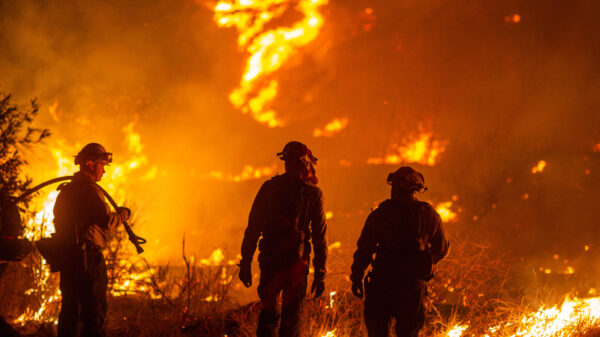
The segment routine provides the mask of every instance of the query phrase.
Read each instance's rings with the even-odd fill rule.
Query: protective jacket
[[[440,216],[429,203],[420,201],[403,201],[388,199],[380,204],[368,217],[358,242],[353,262],[351,280],[356,281],[362,281],[365,269],[372,263],[373,267],[373,277],[392,282],[398,277],[405,278],[420,278],[425,263],[431,265],[436,263],[446,255],[449,249],[449,243],[444,233]],[[423,260],[425,255],[430,261]],[[373,253],[376,257],[373,262]]]
[[[102,191],[89,177],[80,172],[75,173],[71,182],[61,186],[54,208],[54,222],[56,231],[55,235],[60,242],[81,246],[84,244],[90,244],[100,248],[105,248],[107,240],[107,232],[113,229],[119,225],[121,221],[121,217],[115,212],[111,212],[109,206],[106,202]]]
[[[103,327],[106,315],[107,270],[102,250],[106,245],[107,239],[107,232],[117,226],[121,221],[121,217],[115,212],[111,212],[109,207],[104,198],[104,194],[97,184],[83,173],[77,172],[69,183],[62,185],[54,207],[54,221],[56,232],[52,238],[56,248],[63,254],[58,256],[57,264],[60,271],[60,288],[62,295],[62,301],[57,330],[57,336],[62,337],[77,336],[79,322],[83,323],[82,330],[82,336],[101,337],[106,336]]]
[[[310,258],[311,246],[311,238],[314,249],[314,257],[313,264],[316,278],[324,278],[326,272],[325,265],[327,254],[326,229],[326,221],[322,191],[315,185],[288,174],[284,174],[273,177],[262,185],[254,201],[250,214],[242,245],[242,259],[241,264],[251,263],[260,236],[263,235],[258,245],[260,253],[258,259],[260,264],[273,264],[290,265],[302,260],[308,262]]]

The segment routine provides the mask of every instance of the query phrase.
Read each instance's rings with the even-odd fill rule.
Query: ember
[[[540,160],[537,165],[532,168],[531,171],[533,174],[540,173],[543,171],[547,164],[546,161],[542,160]]]

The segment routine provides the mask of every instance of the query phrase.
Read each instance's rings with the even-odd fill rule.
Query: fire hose
[[[49,185],[63,181],[72,180],[74,176],[64,176],[49,180],[34,187],[28,190],[24,193],[18,197],[17,197],[12,200],[16,203],[22,200],[28,196],[34,193],[40,189]],[[141,245],[147,243],[146,239],[136,235],[133,231],[129,224],[124,220],[122,220],[123,227],[128,235],[128,237],[131,242],[135,247],[138,254],[141,254],[144,250]],[[104,195],[115,210],[116,212],[119,207],[113,198],[101,186],[96,183],[94,183],[103,193]]]

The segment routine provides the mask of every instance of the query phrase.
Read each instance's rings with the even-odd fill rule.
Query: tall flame
[[[233,105],[244,113],[250,112],[256,121],[266,124],[270,127],[282,126],[284,123],[270,106],[277,95],[279,82],[271,76],[284,65],[288,59],[297,52],[299,48],[308,44],[318,36],[323,22],[323,18],[318,9],[326,4],[328,0],[299,0],[294,9],[302,14],[303,18],[291,27],[269,29],[265,31],[265,25],[277,18],[281,18],[297,1],[283,0],[223,0],[218,2],[214,9],[214,20],[220,27],[236,27],[239,34],[238,39],[238,47],[249,54],[239,87],[235,88],[230,94],[229,99]]]

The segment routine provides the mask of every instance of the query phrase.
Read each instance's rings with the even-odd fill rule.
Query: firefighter
[[[293,141],[286,144],[282,152],[277,154],[285,163],[285,173],[274,177],[264,183],[258,192],[251,209],[242,244],[239,278],[246,287],[250,287],[252,283],[251,265],[258,240],[259,255],[260,281],[257,289],[261,304],[257,330],[257,337],[276,336],[277,324],[281,316],[279,332],[279,337],[299,336],[300,317],[301,305],[306,294],[307,282],[312,240],[314,276],[311,291],[316,299],[324,293],[325,266],[327,253],[325,212],[322,192],[316,185],[318,181],[315,172],[316,159],[307,146],[297,141]],[[281,315],[278,314],[277,303],[280,293],[282,293]]]
[[[95,183],[101,180],[107,166],[112,160],[112,154],[107,152],[101,144],[89,143],[75,156],[75,163],[80,169],[69,183],[61,185],[54,208],[54,221],[56,232],[53,236],[59,244],[62,260],[58,267],[60,274],[60,286],[62,301],[57,333],[58,337],[69,336],[77,336],[82,323],[82,336],[105,336],[103,326],[106,315],[107,270],[102,250],[106,246],[107,232],[129,218],[131,214],[130,210],[124,207],[117,208],[117,212],[111,212],[102,191]]]
[[[440,261],[448,252],[449,244],[444,233],[440,216],[429,203],[417,200],[417,193],[426,189],[423,175],[410,167],[402,167],[388,176],[387,181],[391,186],[391,199],[385,200],[368,217],[358,241],[351,270],[352,291],[355,296],[362,298],[365,292],[364,309],[364,318],[369,337],[383,337],[388,335],[392,319],[395,319],[395,331],[397,337],[416,337],[424,324],[425,314],[424,301],[426,293],[426,282],[433,277],[433,265]],[[365,278],[365,284],[363,289],[364,270],[371,264],[372,269]]]

